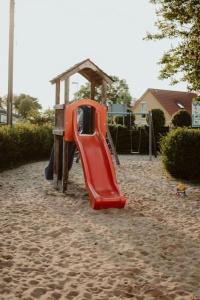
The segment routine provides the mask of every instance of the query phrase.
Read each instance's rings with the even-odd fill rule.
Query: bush
[[[172,125],[173,123],[174,127],[185,127],[183,126],[187,127],[191,126],[191,115],[185,110],[180,110],[179,112],[175,114],[172,120]]]
[[[110,125],[109,127],[110,131],[117,153],[124,154],[130,154],[132,150],[132,152],[138,152],[138,151],[142,154],[148,154],[149,152],[149,128],[146,126],[139,128],[134,128],[130,129],[124,126],[118,125],[119,126]],[[162,131],[160,131],[159,136],[157,139],[158,143],[153,143],[152,148],[153,146],[153,150],[155,153],[155,145],[157,149],[158,152],[160,149],[160,147],[159,143],[161,136],[165,135],[168,131],[168,127],[163,127]]]
[[[178,178],[189,179],[200,179],[200,130],[198,129],[179,128],[170,132],[169,134],[162,138],[161,143],[161,148],[162,160],[167,171],[173,176]]]
[[[156,134],[158,134],[161,130],[162,132],[162,130],[165,125],[165,116],[163,111],[159,109],[152,109],[152,115],[153,129],[155,133]],[[147,116],[147,122],[149,125],[149,116]]]
[[[18,165],[22,163],[39,160],[47,158],[50,155],[50,151],[53,143],[52,126],[42,126],[26,124],[21,125],[16,125],[12,127],[6,126],[0,126],[0,170],[13,167]]]
[[[52,109],[48,109],[44,112],[40,112],[35,110],[33,110],[27,115],[26,122],[30,122],[31,124],[42,125],[47,125],[54,126],[55,120],[55,111]]]

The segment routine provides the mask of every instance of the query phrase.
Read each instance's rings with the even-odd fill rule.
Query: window
[[[141,115],[142,113],[142,118],[145,118],[146,117],[147,109],[147,103],[145,102],[141,102],[140,111]]]
[[[2,114],[0,114],[0,123],[6,123],[7,122],[7,118],[6,115]]]
[[[179,108],[184,109],[185,108],[179,101],[177,104]]]

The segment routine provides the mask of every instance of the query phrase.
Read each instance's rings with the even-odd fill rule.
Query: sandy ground
[[[159,160],[149,162],[146,157],[124,156],[121,159],[121,166],[117,168],[118,178],[122,191],[129,200],[124,210],[115,209],[96,211],[90,209],[85,190],[81,166],[75,163],[70,175],[70,184],[68,192],[64,195],[54,190],[52,185],[45,181],[42,173],[47,162],[40,162],[27,165],[0,174],[0,299],[21,299],[25,300],[38,299],[78,299],[82,300],[147,299],[183,299],[192,300],[200,298],[200,185],[187,184],[190,193],[186,199],[177,197],[175,191],[178,181],[173,180],[165,174]]]

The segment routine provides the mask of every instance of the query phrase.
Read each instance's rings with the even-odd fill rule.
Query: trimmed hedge
[[[11,168],[20,164],[32,161],[35,161],[47,158],[49,157],[51,149],[53,142],[52,127],[47,125],[40,126],[38,125],[24,124],[20,124],[12,127],[6,126],[0,126],[0,170]]]
[[[198,129],[179,128],[170,132],[169,134],[162,138],[161,143],[161,148],[162,160],[167,171],[173,176],[177,178],[188,179],[200,179],[200,130]]]
[[[146,126],[140,128],[136,128],[130,129],[124,126],[114,126],[110,125],[109,127],[110,131],[117,153],[122,154],[130,154],[132,150],[132,152],[140,152],[140,154],[148,154],[149,152],[149,128]],[[168,132],[169,128],[168,127],[164,127],[159,131],[154,138],[154,142],[152,146],[153,150],[154,152],[155,150],[155,146],[157,151],[160,151],[160,138]]]
[[[47,125],[20,124],[12,127],[6,126],[0,126],[0,170],[11,168],[24,163],[34,161],[45,159],[49,158],[53,143],[52,126]],[[132,149],[134,153],[138,151],[142,154],[148,154],[149,148],[149,127],[135,128],[131,130],[124,126],[109,126],[112,138],[118,154],[130,154]],[[155,137],[158,142],[157,145],[157,151],[159,151],[159,143],[160,137],[168,132],[168,128],[164,128],[159,134],[160,135]]]
[[[172,120],[172,125],[173,123],[174,127],[187,127],[191,126],[192,120],[191,116],[189,112],[185,110],[181,110],[177,112],[174,116]]]

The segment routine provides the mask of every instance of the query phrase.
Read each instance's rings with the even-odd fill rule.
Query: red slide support
[[[82,99],[66,106],[65,115],[65,141],[75,141],[79,150],[80,155],[84,172],[85,182],[89,193],[89,197],[92,208],[96,209],[113,208],[123,208],[125,205],[126,199],[121,193],[117,184],[114,167],[105,137],[106,133],[106,107],[92,100],[86,100]],[[82,106],[88,106],[95,109],[95,128],[93,134],[82,134],[78,131],[77,116],[77,109]]]

